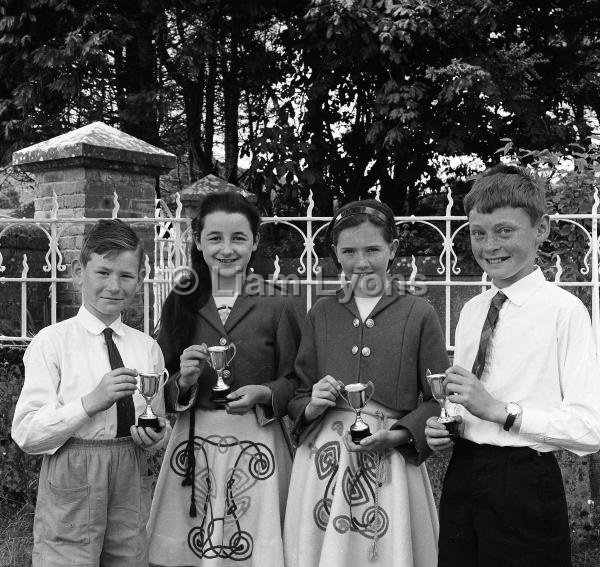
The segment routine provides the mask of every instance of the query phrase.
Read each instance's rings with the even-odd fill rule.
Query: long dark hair
[[[212,294],[212,284],[209,270],[202,253],[193,243],[190,251],[191,271],[174,288],[164,302],[159,327],[157,339],[164,354],[166,366],[170,373],[179,370],[179,355],[190,344],[194,327],[195,312],[206,304]],[[258,211],[250,202],[237,192],[210,193],[202,202],[197,215],[192,222],[192,232],[195,240],[199,240],[207,215],[217,212],[234,213],[242,214],[248,221],[255,240],[260,227],[260,216]],[[248,265],[252,264],[253,254]]]

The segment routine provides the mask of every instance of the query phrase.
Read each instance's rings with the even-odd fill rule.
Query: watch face
[[[514,403],[508,403],[506,407],[506,412],[510,415],[517,416],[521,414],[522,413],[522,409],[521,408],[518,404]]]

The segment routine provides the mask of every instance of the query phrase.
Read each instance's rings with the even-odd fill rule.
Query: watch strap
[[[509,431],[513,425],[515,421],[517,416],[509,413],[506,418],[503,428],[505,431]]]

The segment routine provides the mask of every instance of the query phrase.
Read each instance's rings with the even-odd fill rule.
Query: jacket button
[[[354,327],[358,327],[360,326],[360,322],[358,318],[355,318],[353,321],[353,325]]]
[[[225,346],[227,343],[227,339],[225,337],[221,337],[219,340],[219,344],[222,346]]]
[[[363,347],[361,352],[363,356],[367,357],[370,356],[371,352],[370,348],[368,347]]]
[[[351,350],[353,355],[356,355],[358,353],[359,347],[356,345],[354,345]]]
[[[231,372],[229,370],[225,369],[222,374],[223,378],[225,379],[229,379],[231,376]]]
[[[372,328],[374,325],[375,324],[373,319],[370,318],[366,320],[365,324],[368,328]]]

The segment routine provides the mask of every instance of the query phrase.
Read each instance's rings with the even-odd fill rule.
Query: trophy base
[[[161,428],[159,423],[159,419],[156,417],[144,417],[138,417],[137,427],[152,428],[155,432],[160,432]]]
[[[459,423],[455,418],[450,416],[445,418],[438,418],[438,422],[443,423],[446,429],[449,433],[451,439],[455,439],[459,438]]]
[[[226,389],[218,389],[220,390],[213,389],[211,392],[210,399],[212,403],[222,408],[228,403],[227,397],[231,391],[231,387]]]
[[[354,444],[359,444],[361,440],[371,435],[369,427],[359,429],[354,429],[350,428],[350,435],[352,440]]]

